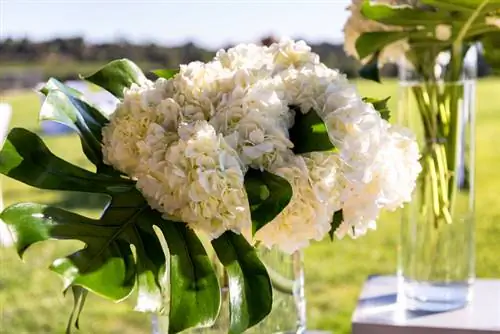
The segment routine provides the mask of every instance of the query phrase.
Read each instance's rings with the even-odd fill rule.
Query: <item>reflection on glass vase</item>
[[[259,247],[258,251],[261,261],[266,265],[273,287],[273,304],[271,313],[260,323],[245,331],[245,333],[252,334],[301,334],[305,333],[306,323],[306,310],[304,284],[303,261],[303,255],[300,251],[290,255],[274,249],[270,250]],[[189,329],[182,332],[184,334],[224,334],[228,333],[229,327],[229,295],[227,289],[227,283],[224,272],[222,268],[218,268],[222,290],[222,304],[219,317],[215,324],[209,328],[197,329]],[[168,334],[166,318],[153,316],[153,334]]]
[[[410,128],[416,134],[420,149],[422,170],[411,203],[402,210],[401,239],[399,253],[399,266],[398,271],[400,280],[399,293],[400,299],[409,310],[444,311],[464,307],[471,297],[471,285],[474,279],[474,164],[475,160],[474,151],[475,138],[474,129],[475,107],[476,63],[475,50],[470,49],[463,63],[463,71],[460,81],[445,81],[445,77],[449,58],[446,54],[441,54],[437,59],[432,74],[424,79],[408,69],[400,67],[400,84],[401,94],[398,107],[400,123]]]

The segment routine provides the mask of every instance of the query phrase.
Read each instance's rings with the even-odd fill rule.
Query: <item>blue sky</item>
[[[123,38],[135,42],[157,42],[167,45],[179,44],[188,40],[207,47],[216,48],[232,43],[255,41],[265,35],[300,37],[312,42],[321,41],[338,42],[343,40],[342,27],[348,14],[345,10],[349,0],[267,0],[236,0],[230,1],[216,0],[194,1],[152,0],[136,1],[124,0],[0,0],[0,33],[2,38],[11,37],[27,37],[40,40],[57,36],[69,36],[82,35],[91,42],[108,41]]]

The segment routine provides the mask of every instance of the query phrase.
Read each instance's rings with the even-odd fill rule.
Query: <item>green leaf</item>
[[[379,52],[376,52],[372,57],[370,61],[362,67],[359,71],[359,73],[362,78],[374,81],[380,83],[380,75],[378,65],[378,60]]]
[[[390,111],[387,105],[388,100],[389,101],[390,97],[388,97],[384,99],[380,99],[380,100],[375,98],[363,97],[363,102],[372,104],[375,110],[377,110],[380,114],[380,115],[383,119],[388,121],[390,118]]]
[[[268,315],[272,307],[272,289],[270,279],[264,265],[259,259],[255,250],[245,239],[244,237],[228,230],[220,237],[211,242],[220,261],[224,266],[229,278],[230,314],[230,325],[229,334],[236,334],[242,333],[247,329],[257,324]]]
[[[108,122],[108,117],[105,113],[100,110],[89,100],[85,97],[83,93],[65,84],[54,78],[50,78],[40,90],[46,97],[50,92],[55,90],[63,92],[67,96],[80,101],[89,106],[85,109],[78,112],[82,112],[82,117],[85,116],[85,119],[89,119],[98,124],[102,126],[106,125]]]
[[[98,110],[83,100],[72,90],[68,87],[54,79],[48,81],[53,85],[58,87],[52,90],[48,84],[42,89],[47,95],[40,112],[40,120],[46,120],[55,121],[67,125],[78,133],[80,137],[84,153],[92,163],[100,169],[104,167],[101,145],[102,139],[102,129],[108,122],[107,118]]]
[[[48,95],[50,91],[55,90],[61,90],[70,95],[76,98],[83,100],[87,103],[91,104],[90,101],[86,100],[84,94],[79,91],[75,89],[64,84],[58,80],[54,78],[51,77],[44,85],[39,91],[40,92],[44,95]]]
[[[454,1],[446,0],[419,0],[423,4],[429,5],[442,10],[446,10],[453,11],[469,13],[474,11],[479,5],[482,2],[478,0],[452,0]],[[486,12],[496,10],[500,7],[500,0],[489,0],[488,5],[487,3],[483,11]]]
[[[386,46],[392,43],[405,38],[409,36],[408,32],[398,31],[378,31],[376,32],[367,32],[360,35],[356,40],[355,44],[356,50],[360,59],[363,59],[369,56],[376,54],[382,50]]]
[[[252,231],[254,233],[271,221],[287,206],[291,199],[293,194],[292,188],[287,180],[279,176],[266,171],[262,171],[254,169],[249,169],[245,175],[244,183],[247,194],[251,212],[252,224]]]
[[[167,312],[170,317],[171,332],[180,331],[189,327],[207,326],[215,321],[220,307],[220,289],[209,258],[195,234],[183,223],[163,220],[160,213],[151,209],[132,181],[93,173],[72,165],[53,155],[36,135],[24,129],[13,129],[9,135],[0,155],[0,173],[27,184],[44,189],[67,190],[109,194],[111,200],[100,219],[95,220],[57,208],[31,203],[22,203],[9,207],[0,214],[0,219],[10,226],[17,238],[17,250],[21,256],[32,244],[50,239],[75,239],[86,243],[84,248],[64,258],[57,259],[50,268],[64,278],[66,288],[78,286],[112,300],[119,301],[129,296],[136,284],[139,297],[137,305],[138,310]],[[165,251],[154,228],[158,228],[168,247]],[[135,260],[131,249],[133,245],[135,252]]]
[[[179,69],[158,69],[156,70],[152,70],[151,72],[158,76],[158,77],[166,79],[169,79],[173,77],[178,73],[179,73]]]
[[[307,153],[317,151],[330,151],[334,149],[334,145],[330,141],[325,123],[323,121],[314,110],[310,110],[306,115],[296,108],[294,126],[289,131],[290,139],[294,145],[293,150],[295,154]]]
[[[489,34],[500,34],[500,28],[492,25],[490,24],[483,23],[479,23],[475,22],[467,31],[464,37],[464,40],[469,41],[476,42],[478,37],[482,37]]]
[[[28,247],[37,242],[53,239],[63,240],[68,239],[80,240],[87,244],[85,248],[63,259],[57,259],[50,268],[63,277],[66,289],[73,285],[79,285],[102,296],[115,300],[121,300],[130,294],[134,285],[134,278],[133,257],[129,247],[125,247],[124,242],[116,238],[120,231],[120,226],[102,224],[97,221],[60,209],[44,205],[29,203],[21,203],[9,207],[3,211],[0,217],[14,232],[17,238],[16,245],[18,252],[22,256]]]
[[[341,210],[339,210],[334,213],[331,224],[331,228],[329,232],[330,239],[333,241],[334,239],[334,234],[337,228],[339,227],[343,220],[343,211]]]
[[[408,6],[392,6],[385,4],[377,3],[373,3],[369,0],[365,0],[361,7],[361,13],[365,18],[385,24],[399,26],[412,26],[422,25],[420,26],[443,24],[451,21],[452,17],[448,11],[431,11],[420,8]]]
[[[206,326],[215,321],[220,307],[220,289],[209,258],[195,234],[183,223],[162,220],[160,213],[149,208],[142,196],[136,189],[127,193],[114,196],[113,199],[100,220],[95,220],[53,207],[29,203],[17,204],[6,209],[0,216],[3,221],[10,226],[18,238],[17,245],[20,255],[34,243],[50,239],[75,239],[85,243],[86,247],[64,258],[55,260],[50,268],[64,278],[66,288],[73,286],[80,286],[99,295],[119,302],[129,296],[136,284],[139,294],[137,309],[144,311],[165,312],[169,314],[170,332],[175,333],[189,327]],[[157,225],[168,245],[168,260],[152,227]],[[136,255],[135,260],[131,250],[133,244]],[[167,270],[170,275],[169,280],[165,277]]]
[[[0,153],[0,173],[31,186],[43,189],[56,190],[61,190],[96,193],[102,193],[110,195],[114,193],[126,191],[136,186],[132,181],[121,178],[108,176],[100,174],[96,174],[71,164],[53,155],[40,138],[35,134],[27,130],[20,128],[14,128],[10,132]]]
[[[469,12],[473,11],[473,8],[471,8],[462,4],[457,4],[448,0],[420,0],[419,2],[423,4],[424,5],[428,5],[438,9],[451,11],[460,12]]]
[[[220,287],[212,265],[202,244],[194,232],[181,222],[167,222],[158,225],[166,239],[170,253],[171,297],[170,308],[170,333],[179,332],[187,328],[196,327],[208,327],[214,323],[218,315],[221,303],[220,296]]]
[[[133,83],[140,85],[148,80],[147,79],[141,69],[133,62],[127,59],[121,59],[112,61],[90,76],[83,78],[105,89],[118,98],[123,98],[123,90],[130,87]]]

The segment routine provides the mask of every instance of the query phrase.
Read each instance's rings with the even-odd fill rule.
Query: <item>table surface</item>
[[[424,312],[406,311],[397,299],[397,278],[393,276],[371,276],[365,283],[352,319],[353,329],[353,334],[376,334],[380,333],[387,334],[411,333],[444,334],[466,333],[471,334],[484,334],[500,333],[500,280],[488,279],[477,279],[473,286],[472,300],[467,307],[457,310],[442,312]]]

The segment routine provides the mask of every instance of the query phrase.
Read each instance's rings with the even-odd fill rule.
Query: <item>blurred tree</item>
[[[41,66],[45,77],[52,76],[61,76],[65,78],[77,78],[82,66],[75,66],[76,63],[85,67],[85,63],[89,63],[92,67],[89,71],[104,63],[117,58],[128,58],[137,63],[147,71],[156,68],[176,68],[180,64],[198,60],[203,61],[209,61],[214,55],[216,51],[202,48],[191,42],[179,46],[169,47],[162,46],[154,43],[134,44],[122,37],[114,43],[88,44],[82,37],[77,36],[69,38],[56,38],[41,42],[34,42],[26,38],[20,39],[7,38],[0,41],[0,74],[5,72],[4,68],[8,68],[11,63]],[[331,68],[337,68],[349,77],[357,77],[360,66],[359,62],[353,58],[346,55],[341,44],[320,43],[311,45],[313,51],[319,54],[322,61]],[[480,76],[489,74],[490,70],[482,55],[478,57],[478,71]],[[382,75],[393,77],[397,75],[397,69],[393,64],[383,67]],[[277,41],[271,34],[258,40],[261,45],[269,45]],[[27,66],[25,71],[33,71],[33,66]]]

